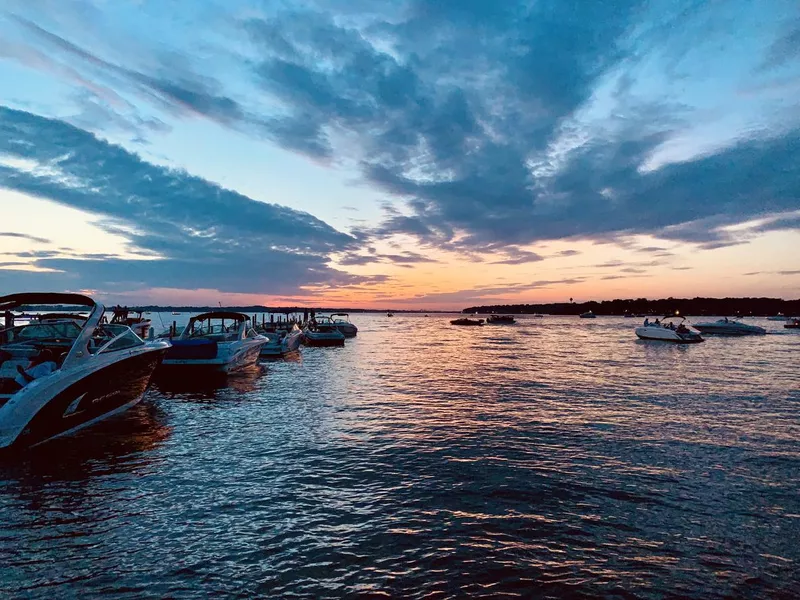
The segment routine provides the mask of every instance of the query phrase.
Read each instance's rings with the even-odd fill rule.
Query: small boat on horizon
[[[596,318],[596,316],[592,311],[588,311],[583,313],[579,315],[579,318],[586,319],[592,319]]]
[[[800,329],[800,318],[793,318],[789,320],[784,324],[784,328],[789,329]]]
[[[449,321],[451,325],[462,326],[484,326],[484,319],[478,319],[460,318]]]
[[[790,318],[786,316],[782,313],[778,313],[778,314],[774,316],[770,316],[766,317],[767,320],[772,321],[786,321],[790,319]]]
[[[703,337],[697,332],[693,331],[684,324],[685,317],[672,317],[666,316],[663,321],[657,319],[651,323],[647,318],[641,327],[636,328],[635,332],[638,337],[643,340],[658,341],[686,344],[704,342]],[[680,322],[676,327],[672,321],[675,318],[679,318]]]
[[[395,315],[391,312],[388,312],[387,315],[387,317],[392,317]]]
[[[485,322],[488,324],[512,324],[516,323],[515,318],[511,315],[490,315]]]
[[[531,318],[544,318],[544,315],[540,313],[536,313],[532,315],[531,314]]]
[[[266,337],[257,333],[250,325],[250,317],[241,313],[224,311],[213,311],[192,317],[179,336],[171,339],[172,346],[162,364],[161,371],[166,372],[180,370],[198,371],[204,374],[228,374],[251,366],[257,362],[261,349],[268,341]]]
[[[704,334],[711,334],[733,336],[756,335],[761,335],[766,334],[766,329],[758,326],[746,324],[734,319],[730,319],[726,317],[713,322],[696,323],[692,327]]]

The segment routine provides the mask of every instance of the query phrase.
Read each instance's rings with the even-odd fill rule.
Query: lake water
[[[693,598],[797,598],[800,589],[800,335],[773,322],[748,320],[768,327],[771,335],[739,339],[711,338],[703,344],[684,347],[636,340],[633,331],[639,319],[555,317],[524,319],[515,326],[451,327],[446,316],[353,315],[360,332],[342,348],[303,349],[301,358],[271,363],[217,386],[192,381],[152,388],[138,408],[80,435],[49,444],[16,465],[0,465],[0,596],[51,598],[60,596],[203,597],[210,596],[460,598],[466,597]]]

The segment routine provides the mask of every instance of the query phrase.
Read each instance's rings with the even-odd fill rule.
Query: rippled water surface
[[[343,348],[304,349],[301,358],[271,363],[224,383],[175,382],[151,388],[142,404],[119,418],[31,454],[20,464],[0,464],[0,595],[49,598],[61,596],[206,597],[212,595],[294,597],[595,597],[796,598],[800,587],[800,335],[763,320],[771,335],[739,339],[709,338],[705,344],[685,347],[635,340],[633,319],[525,318],[515,326],[451,327],[445,316],[354,315],[360,334]]]

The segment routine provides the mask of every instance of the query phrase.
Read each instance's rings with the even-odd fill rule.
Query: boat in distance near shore
[[[592,311],[588,311],[579,315],[579,318],[586,319],[592,319],[596,318],[596,316]]]
[[[704,334],[710,334],[731,336],[760,335],[766,334],[766,329],[758,326],[746,324],[736,320],[725,317],[716,321],[699,323],[693,324],[693,328]]]
[[[145,342],[126,325],[101,323],[105,310],[104,306],[84,295],[57,293],[23,293],[0,297],[0,311],[5,312],[5,324],[0,334],[0,453],[7,454],[65,436],[129,409],[140,401],[155,370],[169,349],[169,343],[163,340]],[[84,319],[75,319],[74,309],[60,320],[55,313],[49,313],[44,321],[33,320],[16,326],[14,310],[37,305],[77,306],[90,312]]]
[[[483,326],[485,320],[481,319],[458,318],[460,319],[455,319],[450,321],[450,325],[463,326]]]
[[[516,323],[515,318],[511,315],[490,315],[485,322],[488,324],[512,324]]]
[[[796,318],[795,318],[788,321],[784,324],[784,328],[789,329],[800,329],[800,319]]]
[[[663,322],[656,319],[653,323],[646,319],[644,324],[640,327],[636,328],[635,333],[641,340],[660,341],[684,344],[695,343],[699,343],[704,341],[703,337],[698,333],[685,326],[684,321],[685,317],[665,317]],[[676,327],[672,321],[673,318],[679,318],[680,322]],[[669,323],[665,322],[669,319]]]

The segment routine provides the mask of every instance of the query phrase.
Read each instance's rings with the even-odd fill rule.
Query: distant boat
[[[538,313],[531,315],[531,318],[544,318],[544,315],[539,313]]]
[[[179,315],[182,313],[174,311],[170,314],[175,315]]]
[[[481,319],[476,320],[467,318],[458,318],[460,319],[451,320],[450,323],[451,325],[464,326],[482,326],[485,320]]]
[[[789,317],[787,317],[781,313],[776,314],[778,315],[767,317],[767,320],[772,321],[785,321],[789,320]]]
[[[487,318],[487,324],[512,324],[516,323],[515,318],[511,315],[492,315]]]
[[[784,324],[784,328],[789,329],[800,329],[800,319],[796,318],[789,320]]]
[[[634,315],[630,313],[624,313],[623,316],[625,318],[634,318]]]
[[[389,312],[388,314],[387,312],[387,317],[392,317],[395,315],[391,312]]]
[[[739,322],[740,321],[725,318],[712,322],[697,323],[692,326],[703,334],[711,334],[735,336],[752,335],[761,335],[766,334],[766,329],[760,327]]]
[[[588,311],[579,315],[579,318],[586,319],[592,319],[596,318],[596,316],[592,311]]]

